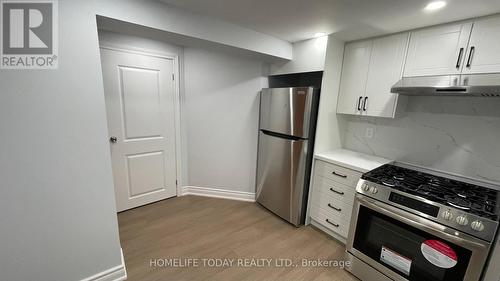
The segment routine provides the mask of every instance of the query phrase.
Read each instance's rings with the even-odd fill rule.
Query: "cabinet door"
[[[378,39],[374,40],[372,49],[366,88],[366,103],[364,107],[366,115],[378,117],[394,117],[396,107],[398,98],[398,95],[390,92],[391,87],[401,79],[408,40],[408,33],[404,33]]]
[[[360,100],[364,99],[371,51],[373,40],[365,41],[350,43],[346,44],[345,48],[341,79],[337,113],[348,114],[361,114],[362,111],[358,109]]]
[[[463,23],[459,24],[448,25],[426,29],[410,33],[410,40],[404,75],[406,77],[419,76],[442,75],[460,74],[465,60],[465,54],[472,26],[472,23]]]
[[[500,53],[499,49],[500,43],[500,17],[488,18],[475,22],[473,28],[468,50],[464,69],[462,73],[485,73],[500,72]],[[466,63],[470,61],[470,65]]]

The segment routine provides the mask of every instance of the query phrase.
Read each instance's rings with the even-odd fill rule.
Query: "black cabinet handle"
[[[339,177],[346,178],[347,178],[347,175],[345,175],[338,173],[334,171],[332,171],[332,174]]]
[[[363,97],[361,97],[363,96],[359,97],[358,104],[357,109],[358,107],[358,111],[361,111],[361,104]]]
[[[475,48],[473,45],[470,49],[470,51],[466,67],[471,67],[472,60],[475,52]]]
[[[340,195],[344,195],[344,192],[338,191],[332,188],[330,188],[330,192],[331,191],[335,193]]]
[[[460,48],[460,49],[456,65],[456,68],[459,69],[460,67],[461,62],[464,49],[465,48]]]
[[[332,222],[328,219],[324,220],[331,225],[338,228],[339,226],[340,225]]]
[[[338,208],[334,206],[329,203],[328,202],[328,207],[329,207],[339,212],[341,212],[341,208]]]
[[[363,111],[364,111],[368,110],[366,109],[368,97],[365,97],[363,104]]]

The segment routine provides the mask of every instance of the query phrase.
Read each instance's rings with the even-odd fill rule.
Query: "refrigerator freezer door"
[[[310,87],[303,87],[301,88],[277,88],[263,89],[261,93],[260,104],[260,129],[283,134],[295,136],[303,138],[308,138],[311,111],[314,89]]]
[[[284,219],[297,226],[302,223],[304,182],[307,153],[308,141],[300,139],[289,139],[270,136],[260,131],[259,140],[258,169],[257,174],[257,202]]]

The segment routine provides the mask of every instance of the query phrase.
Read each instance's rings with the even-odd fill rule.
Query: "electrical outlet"
[[[374,127],[367,127],[365,131],[365,138],[370,138],[370,139],[374,137],[375,129]]]

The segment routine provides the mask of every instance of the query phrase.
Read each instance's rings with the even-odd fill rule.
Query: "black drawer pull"
[[[334,206],[329,203],[328,202],[328,207],[329,207],[339,212],[341,212],[341,208],[338,208]]]
[[[464,49],[465,48],[460,48],[460,49],[456,65],[456,68],[458,69],[460,68],[461,60],[462,62],[462,57]]]
[[[335,193],[340,195],[344,195],[344,192],[338,191],[332,188],[330,188],[330,192],[331,191]]]
[[[328,219],[324,220],[331,225],[338,228],[339,226],[339,224],[336,224],[332,222]]]
[[[470,68],[471,67],[472,61],[475,51],[475,47],[473,45],[470,49],[469,57],[467,62],[466,67]]]
[[[340,174],[334,171],[332,171],[332,174],[339,177],[346,178],[347,178],[347,175]]]

